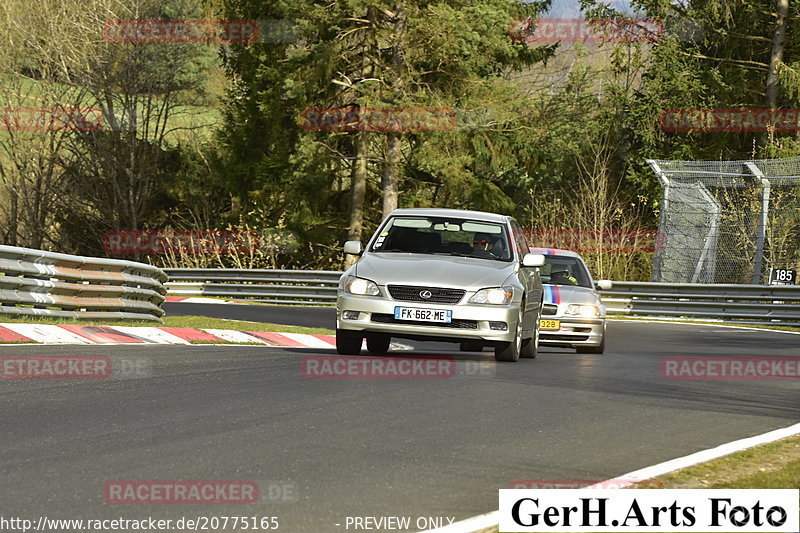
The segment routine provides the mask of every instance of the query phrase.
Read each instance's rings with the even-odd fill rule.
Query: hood
[[[355,275],[372,280],[379,285],[392,284],[463,288],[469,291],[488,287],[501,286],[515,271],[517,263],[492,260],[451,256],[402,253],[379,253],[369,252],[364,254],[355,266]]]
[[[544,284],[544,303],[557,304],[592,304],[597,305],[601,303],[595,290],[590,288],[574,286]]]

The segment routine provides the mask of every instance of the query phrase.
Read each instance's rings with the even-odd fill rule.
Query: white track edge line
[[[704,322],[693,322],[665,320],[645,319],[621,318],[611,318],[607,320],[614,322],[647,323],[674,324],[699,326],[718,327],[768,332],[793,334],[800,335],[800,332],[783,330],[777,330],[768,328],[764,328],[745,326],[741,326],[722,323]]]
[[[622,479],[639,480],[645,480],[677,470],[715,459],[750,448],[795,435],[800,434],[800,423],[770,431],[766,433],[726,443],[711,449],[705,450],[664,462],[619,476],[606,481],[613,481],[617,482]],[[473,517],[439,528],[429,530],[420,533],[471,533],[494,527],[499,525],[499,510]],[[606,482],[599,482],[599,486]]]

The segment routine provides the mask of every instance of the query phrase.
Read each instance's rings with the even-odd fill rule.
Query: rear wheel
[[[367,344],[367,350],[372,354],[380,355],[385,354],[389,351],[391,340],[390,336],[383,334],[367,334],[366,338]]]
[[[361,351],[363,339],[363,336],[360,332],[338,329],[336,331],[336,344],[337,352],[341,355],[359,355]]]

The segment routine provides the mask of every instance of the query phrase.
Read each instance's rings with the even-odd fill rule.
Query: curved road
[[[497,490],[517,480],[601,480],[727,442],[796,423],[800,418],[800,381],[678,381],[661,379],[660,358],[678,355],[734,355],[800,356],[800,338],[796,335],[705,326],[611,322],[607,354],[600,356],[545,349],[536,360],[522,360],[515,364],[495,364],[491,352],[466,354],[446,350],[452,345],[415,343],[414,355],[452,355],[459,373],[447,379],[307,379],[300,374],[301,359],[310,355],[334,355],[333,351],[245,346],[1,346],[0,355],[105,355],[139,365],[140,372],[128,379],[0,381],[0,425],[3,429],[0,494],[4,516],[67,518],[169,518],[236,515],[280,517],[281,532],[344,532],[346,516],[443,516],[461,519],[497,508]],[[253,480],[260,484],[267,500],[252,505],[111,505],[103,500],[103,484],[110,480]],[[215,305],[203,313],[248,313],[248,320],[287,321],[327,326],[332,310]],[[187,314],[198,314],[191,304],[171,304],[185,306]]]

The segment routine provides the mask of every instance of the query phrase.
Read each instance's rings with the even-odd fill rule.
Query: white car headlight
[[[513,287],[508,286],[504,287],[488,288],[479,290],[470,298],[469,303],[482,304],[504,305],[510,303],[513,297]]]
[[[571,304],[567,306],[565,311],[565,315],[578,316],[590,318],[596,317],[600,316],[600,310],[597,306],[588,304]]]
[[[380,292],[376,283],[370,280],[353,276],[348,276],[345,282],[345,291],[352,294],[374,296],[380,295]]]

